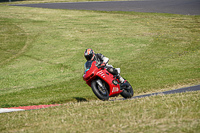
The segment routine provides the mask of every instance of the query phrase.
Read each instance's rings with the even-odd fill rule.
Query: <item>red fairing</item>
[[[123,91],[121,90],[120,89],[120,85],[117,83],[116,85],[113,84],[113,80],[116,80],[118,82],[118,80],[110,73],[104,68],[100,67],[102,68],[98,68],[96,65],[96,61],[93,61],[91,66],[89,70],[85,72],[85,74],[83,76],[83,80],[87,82],[86,83],[90,86],[91,86],[91,82],[97,78],[97,77],[102,79],[104,81],[109,85],[109,95],[110,97],[118,95]]]
[[[86,72],[85,72],[83,76],[83,80],[87,82],[86,83],[90,86],[91,86],[91,81],[95,79],[96,78],[96,74],[98,70],[98,69],[95,64],[96,64],[96,62],[95,60],[92,64],[91,68]]]

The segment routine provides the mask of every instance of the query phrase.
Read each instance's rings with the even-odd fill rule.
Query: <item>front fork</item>
[[[104,87],[102,81],[99,79],[96,80],[96,81],[98,85],[102,88]]]

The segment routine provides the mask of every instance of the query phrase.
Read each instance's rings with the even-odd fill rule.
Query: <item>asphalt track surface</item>
[[[125,11],[144,12],[164,13],[176,14],[191,15],[200,15],[200,0],[134,0],[132,1],[115,1],[95,2],[84,2],[64,3],[51,3],[33,4],[13,5],[14,6],[23,6],[32,7],[43,8],[60,9],[79,10],[87,10],[106,11]]]
[[[183,93],[193,91],[200,91],[200,85],[196,85],[196,86],[187,87],[173,90],[161,92],[149,94],[137,96],[132,97],[131,99],[142,98],[151,96],[162,95],[172,94],[179,93]]]

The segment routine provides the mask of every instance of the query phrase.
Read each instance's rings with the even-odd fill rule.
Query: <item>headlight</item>
[[[114,80],[111,82],[115,85],[119,84],[118,83],[118,81]]]

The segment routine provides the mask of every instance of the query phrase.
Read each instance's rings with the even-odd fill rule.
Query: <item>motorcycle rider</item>
[[[100,53],[95,54],[95,52],[90,48],[89,48],[85,50],[84,55],[87,61],[85,64],[85,66],[87,62],[91,61],[95,61],[100,62],[102,67],[103,67],[105,66],[108,72],[109,72],[117,77],[121,83],[124,83],[124,80],[120,75],[117,70],[118,69],[113,68],[113,67],[112,65],[108,65],[109,60],[110,59],[106,57]]]

